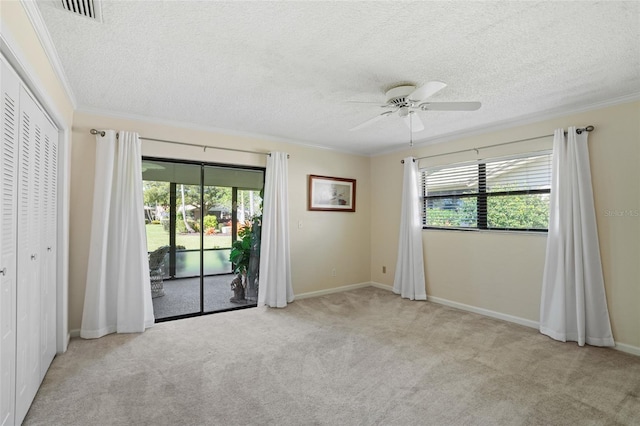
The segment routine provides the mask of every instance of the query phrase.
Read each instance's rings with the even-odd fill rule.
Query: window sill
[[[493,233],[515,235],[522,235],[547,236],[548,231],[541,231],[513,230],[486,229],[476,229],[454,228],[423,227],[422,230],[425,231],[439,231],[452,232],[450,231],[459,232],[482,233]]]

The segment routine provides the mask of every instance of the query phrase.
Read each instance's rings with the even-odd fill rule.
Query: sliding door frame
[[[155,319],[156,323],[211,314],[255,307],[257,304],[250,304],[213,311],[205,311],[204,306],[205,297],[204,290],[204,270],[205,266],[204,261],[204,231],[203,227],[205,214],[204,207],[204,194],[205,172],[205,167],[217,167],[230,169],[249,170],[259,171],[263,172],[263,189],[266,169],[267,168],[258,166],[250,166],[208,162],[148,156],[143,156],[142,161],[155,161],[198,166],[200,167],[200,225],[199,229],[200,247],[200,302],[200,308],[199,312],[193,312],[162,318]],[[169,261],[169,279],[175,279],[176,251],[175,245],[176,241],[175,231],[177,223],[174,208],[170,208],[169,239],[170,240]],[[232,187],[232,198],[231,215],[232,219],[231,234],[231,240],[232,244],[237,238],[237,201],[238,187]],[[169,182],[170,186],[170,206],[175,208],[176,202],[176,182]]]

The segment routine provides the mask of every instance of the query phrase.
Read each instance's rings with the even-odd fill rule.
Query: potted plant
[[[239,227],[238,234],[239,239],[233,242],[232,245],[229,260],[232,262],[236,276],[231,284],[234,295],[231,302],[245,302],[245,297],[250,300],[257,299],[257,291],[259,260],[260,236],[260,224],[261,216],[255,216],[252,221],[247,220]]]
[[[233,265],[236,276],[231,284],[234,295],[231,299],[232,302],[244,302],[247,277],[251,255],[251,250],[252,246],[251,241],[252,237],[251,226],[251,222],[246,221],[243,226],[239,229],[238,234],[239,239],[232,243],[229,259]]]

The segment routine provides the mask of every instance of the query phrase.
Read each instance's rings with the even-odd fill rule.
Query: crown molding
[[[66,129],[69,127],[65,121],[65,117],[49,94],[38,75],[33,72],[33,69],[20,49],[12,34],[5,29],[0,34],[0,52],[7,63],[11,65],[23,82],[25,90],[41,105],[49,119],[53,122],[58,129]]]
[[[561,117],[633,102],[640,100],[640,92],[638,92],[585,105],[579,106],[575,105],[571,106],[551,109],[510,119],[497,121],[495,122],[445,134],[422,140],[418,142],[414,142],[413,149],[479,135],[502,130],[510,129],[516,127],[540,122]],[[375,152],[370,154],[371,157],[375,157],[403,151],[410,149],[405,146],[401,148],[394,148]]]
[[[54,71],[74,109],[78,108],[76,98],[72,90],[63,67],[52,40],[49,32],[46,27],[38,6],[35,0],[20,0],[21,3],[35,31],[45,53]]]
[[[640,100],[640,92],[580,106],[557,108],[491,123],[426,139],[414,144],[413,149],[418,148],[507,129],[589,111],[632,102]],[[117,112],[109,110],[87,107],[79,107],[75,111],[85,114],[110,117],[161,125],[165,125],[190,130],[203,131],[231,136],[245,137],[300,146],[309,148],[365,157],[375,157],[408,150],[407,147],[396,148],[366,153],[311,144],[286,138],[207,126],[186,122],[158,118],[136,114]]]
[[[172,127],[188,130],[209,132],[229,136],[243,137],[286,144],[327,151],[363,157],[368,157],[369,154],[306,143],[291,139],[268,135],[246,132],[196,124],[187,122],[165,119],[137,114],[118,112],[110,110],[81,106],[76,109],[76,113],[122,119]]]

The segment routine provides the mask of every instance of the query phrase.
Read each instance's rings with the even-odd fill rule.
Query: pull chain
[[[409,113],[410,123],[410,147],[413,147],[412,130],[412,117],[413,113],[411,112]]]

